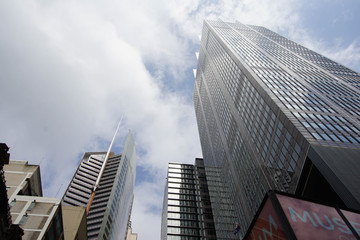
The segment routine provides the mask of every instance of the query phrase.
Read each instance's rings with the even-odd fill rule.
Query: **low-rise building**
[[[60,199],[43,197],[42,194],[42,190],[40,170],[40,166],[30,164],[26,161],[11,160],[8,164],[4,165],[4,173],[6,181],[6,186],[11,216],[12,223],[21,227],[24,231],[23,239],[64,239],[64,237],[61,202]]]

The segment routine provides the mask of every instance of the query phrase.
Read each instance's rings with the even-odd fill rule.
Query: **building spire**
[[[100,181],[106,165],[109,157],[110,155],[111,149],[114,142],[116,136],[120,127],[123,117],[124,116],[122,116],[119,122],[113,137],[111,142],[104,160],[98,176],[94,186],[93,191],[89,200],[86,210],[86,215],[88,215],[91,205],[95,195],[96,191],[99,186]]]

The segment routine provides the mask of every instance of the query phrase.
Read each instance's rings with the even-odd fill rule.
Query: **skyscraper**
[[[125,239],[133,198],[133,193],[135,181],[136,167],[136,156],[133,138],[129,131],[122,154],[118,155],[111,154],[104,167],[104,171],[100,179],[100,184],[91,205],[87,218],[88,239]],[[85,153],[83,158],[68,187],[64,195],[62,202],[69,205],[76,206],[87,206],[92,195],[94,186],[100,173],[106,156],[106,152],[94,152],[90,153]]]
[[[360,75],[353,71],[323,56],[277,34],[263,27],[218,21],[204,21],[194,92],[194,102],[205,166],[215,167],[220,173],[223,186],[229,187],[227,193],[237,220],[241,226],[240,235],[244,234],[267,190],[272,189],[288,192],[353,208],[360,209],[360,161]],[[213,205],[215,228],[224,216],[218,209],[222,204]],[[214,193],[210,201],[219,202],[223,194]]]
[[[163,205],[162,215],[161,240],[174,240],[189,239],[193,240],[202,239],[214,240],[217,239],[213,220],[212,209],[209,194],[209,189],[211,186],[211,176],[208,182],[206,171],[204,167],[202,159],[195,159],[195,165],[187,164],[169,163],[168,168],[167,182],[166,182]]]

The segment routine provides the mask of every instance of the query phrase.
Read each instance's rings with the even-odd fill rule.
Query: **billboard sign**
[[[277,193],[276,195],[289,222],[298,240],[299,239],[318,239],[355,240],[356,238],[344,221],[335,208],[320,204],[286,196]],[[346,216],[354,228],[360,231],[360,215],[352,212],[343,211],[345,216]]]

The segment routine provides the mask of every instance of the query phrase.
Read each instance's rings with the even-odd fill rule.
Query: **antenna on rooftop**
[[[61,189],[63,185],[64,184],[61,184],[55,196],[56,198]]]
[[[122,116],[118,124],[117,128],[115,132],[108,150],[104,160],[98,176],[94,186],[93,191],[89,200],[86,210],[86,215],[88,215],[91,205],[95,195],[96,191],[99,186],[100,181],[102,176],[107,162],[110,155],[111,149],[118,131],[120,127],[123,117],[124,116]]]

